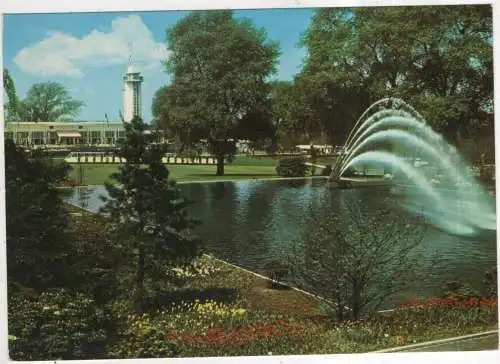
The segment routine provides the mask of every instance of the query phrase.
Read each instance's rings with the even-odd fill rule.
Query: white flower
[[[384,337],[387,338],[389,337],[389,334],[385,333],[387,334],[384,334]]]

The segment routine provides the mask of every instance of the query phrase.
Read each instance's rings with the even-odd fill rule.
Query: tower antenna
[[[133,42],[129,42],[130,55],[129,56],[128,66],[131,67],[133,64]]]

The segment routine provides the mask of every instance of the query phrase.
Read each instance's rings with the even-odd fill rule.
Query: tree
[[[490,6],[447,6],[358,8],[354,9],[321,9],[316,12],[309,28],[303,36],[302,45],[307,47],[308,55],[302,71],[297,77],[296,83],[301,82],[308,87],[298,87],[297,90],[307,90],[304,99],[305,119],[313,123],[310,128],[320,126],[335,136],[342,125],[357,118],[369,104],[381,98],[391,96],[402,98],[416,107],[433,126],[454,142],[459,134],[466,136],[479,129],[481,133],[491,134],[493,110],[492,103],[493,88],[492,75],[492,15]]]
[[[292,264],[294,276],[300,286],[333,302],[332,308],[340,322],[347,318],[349,309],[351,317],[357,321],[366,309],[375,310],[388,298],[411,285],[411,279],[415,279],[413,269],[417,261],[413,250],[422,242],[424,226],[421,222],[405,215],[391,207],[390,202],[382,203],[379,208],[363,208],[355,198],[341,199],[339,212],[314,210],[308,218],[314,221],[315,230],[307,231],[303,242],[296,244],[295,255],[300,259]]]
[[[252,139],[269,137],[272,132],[272,127],[260,127],[267,122],[268,112],[267,98],[269,93],[268,77],[275,72],[279,53],[277,44],[266,41],[265,31],[256,29],[248,20],[238,20],[233,17],[233,11],[199,11],[191,13],[166,32],[171,53],[166,63],[166,69],[173,77],[172,84],[156,95],[153,112],[162,127],[178,135],[184,133],[183,140],[194,142],[200,139],[207,139],[217,159],[217,175],[224,175],[224,160],[231,160],[236,150],[232,139],[249,134]],[[258,128],[254,127],[257,120],[261,124]]]
[[[134,292],[134,309],[139,313],[144,310],[147,291],[146,283],[159,283],[166,278],[168,267],[188,261],[197,254],[197,241],[192,237],[190,229],[196,222],[187,215],[188,201],[182,197],[175,181],[169,178],[169,171],[162,161],[165,146],[152,143],[157,139],[157,131],[153,130],[146,132],[146,126],[141,119],[136,117],[129,123],[125,123],[125,140],[120,143],[118,155],[127,161],[111,177],[117,184],[106,183],[106,188],[110,198],[103,197],[105,204],[102,212],[108,215],[114,231],[128,247],[133,256],[135,269]]]
[[[46,82],[32,85],[28,91],[26,98],[19,103],[19,116],[21,120],[25,121],[44,122],[71,121],[71,118],[77,116],[84,104],[82,101],[78,101],[73,99],[66,88],[61,84],[54,82]]]
[[[9,284],[13,287],[18,286],[40,290],[48,287],[61,286],[67,278],[65,273],[66,263],[66,254],[70,254],[67,230],[67,211],[61,198],[60,193],[56,188],[57,183],[66,179],[70,166],[64,163],[54,163],[51,159],[35,155],[33,158],[29,158],[22,149],[16,147],[12,140],[5,140],[6,215],[6,228]]]
[[[303,130],[295,124],[297,119],[294,114],[295,108],[295,84],[290,81],[273,81],[271,84],[271,89],[269,97],[271,115],[271,119],[274,130],[276,142],[279,149],[285,151],[293,151],[303,138]]]
[[[13,81],[7,68],[3,68],[3,86],[8,98],[8,102],[6,106],[6,110],[4,112],[6,113],[5,117],[5,121],[11,121],[15,120],[18,112],[19,102],[16,92],[15,86]]]

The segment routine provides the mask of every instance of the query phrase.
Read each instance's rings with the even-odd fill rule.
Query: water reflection
[[[290,253],[293,242],[301,239],[305,231],[316,227],[305,218],[311,210],[323,208],[340,211],[340,205],[346,197],[368,211],[379,204],[382,199],[390,199],[394,203],[398,203],[388,188],[363,188],[348,190],[342,190],[324,187],[324,182],[309,183],[302,181],[243,181],[239,182],[180,184],[183,194],[195,202],[189,208],[193,216],[201,220],[202,224],[195,229],[204,242],[206,250],[221,258],[258,271],[271,261],[284,259]],[[446,281],[460,279],[481,288],[485,270],[496,264],[496,235],[492,233],[467,238],[449,235],[430,226],[421,245],[416,253],[422,256],[422,263],[419,267],[425,274],[426,278],[404,295],[408,298],[438,294]],[[96,212],[102,203],[98,195],[106,195],[105,188],[97,187],[88,194],[88,209]],[[67,198],[77,205],[83,191],[73,190],[73,194]]]

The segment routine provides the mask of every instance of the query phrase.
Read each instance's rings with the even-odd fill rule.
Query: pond
[[[218,257],[254,271],[260,271],[268,262],[285,259],[290,253],[293,242],[300,240],[304,231],[315,228],[314,223],[304,217],[314,208],[334,208],[342,194],[350,193],[354,200],[368,209],[384,196],[390,196],[390,189],[385,187],[361,188],[349,190],[342,190],[326,187],[322,181],[295,182],[287,181],[238,181],[234,182],[200,183],[180,184],[183,193],[195,202],[189,209],[193,216],[203,222],[197,229],[198,236],[203,237],[206,249]],[[445,282],[459,279],[481,289],[485,271],[496,264],[496,232],[468,238],[452,235],[430,227],[417,251],[423,256],[418,268],[425,274],[425,279],[421,280],[396,300],[419,298],[440,294]],[[71,203],[81,205],[81,192],[87,191],[87,209],[97,211],[102,204],[99,195],[106,195],[105,187],[93,187],[86,189],[74,189],[68,198]],[[387,308],[396,303],[395,298],[387,302]]]

